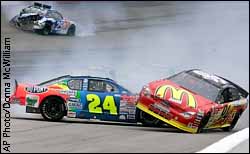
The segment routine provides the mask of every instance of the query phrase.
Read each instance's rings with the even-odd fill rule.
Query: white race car
[[[23,30],[31,30],[37,33],[45,35],[52,34],[65,34],[71,36],[75,35],[76,28],[76,24],[72,21],[63,18],[62,14],[55,10],[51,9],[51,6],[35,2],[34,4],[26,8],[22,9],[22,11],[17,15],[11,19],[10,24],[14,26]]]

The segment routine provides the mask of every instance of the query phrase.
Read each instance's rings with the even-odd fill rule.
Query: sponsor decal
[[[128,113],[134,115],[135,115],[136,111],[135,109],[130,110],[132,109],[128,110]]]
[[[126,120],[126,116],[125,115],[121,115],[120,114],[119,119],[124,120]]]
[[[125,95],[121,95],[120,106],[120,110],[119,108],[120,114],[124,114],[128,116],[126,117],[129,119],[135,119],[136,108],[135,105],[135,101],[134,97]]]
[[[59,90],[60,93],[66,95],[72,96],[76,96],[77,95],[77,91],[73,90]]]
[[[120,113],[123,112],[127,113],[129,111],[126,107],[124,108],[120,108]]]
[[[128,111],[121,111],[120,114],[127,115],[128,113]]]
[[[39,97],[35,95],[26,95],[26,106],[37,107],[38,107]]]
[[[149,111],[150,110],[159,115],[163,117],[164,117],[164,118],[169,120],[173,118],[173,115],[168,112],[168,110],[162,110],[157,108],[157,106],[154,106],[152,103],[149,107]]]
[[[45,87],[33,86],[31,87],[27,87],[24,89],[28,92],[33,93],[42,93],[47,91],[48,89]]]
[[[153,106],[155,108],[160,109],[158,110],[162,111],[166,113],[169,113],[169,109],[167,107],[157,103],[152,104],[150,105]]]
[[[68,111],[67,116],[68,117],[70,117],[75,118],[76,116],[76,112]]]
[[[121,95],[121,100],[120,101],[125,103],[126,102],[128,104],[135,104],[136,102],[136,97],[135,96]]]
[[[68,101],[67,104],[69,110],[81,110],[83,108],[82,103],[78,102],[74,102]]]
[[[192,126],[194,127],[198,127],[199,126],[202,119],[204,115],[204,112],[200,110],[199,110],[195,118],[194,122]]]
[[[164,86],[160,86],[156,89],[155,96],[156,96],[163,99],[165,98],[179,104],[183,103],[185,101],[189,107],[196,108],[196,102],[195,98],[192,93],[191,93],[186,90],[182,89],[178,89],[170,85],[162,85]],[[186,100],[185,98],[184,96],[186,96]]]
[[[71,97],[68,99],[68,101],[73,102],[80,102],[80,99],[79,98]]]
[[[187,126],[187,127],[192,128],[198,128],[198,125],[194,125],[193,123],[189,122]]]
[[[127,115],[128,119],[135,119],[135,115]]]

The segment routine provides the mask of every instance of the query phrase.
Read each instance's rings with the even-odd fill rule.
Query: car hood
[[[182,87],[175,83],[169,80],[167,80],[163,79],[165,80],[160,80],[154,81],[149,83],[149,87],[152,95],[155,97],[162,99],[166,101],[174,104],[182,108],[193,108],[195,109],[204,108],[208,105],[214,104],[212,103],[214,102],[204,97],[199,95],[194,92],[189,90],[184,87]]]

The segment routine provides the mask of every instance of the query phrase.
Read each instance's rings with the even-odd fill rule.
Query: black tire
[[[223,127],[222,130],[226,132],[228,132],[232,131],[236,124],[239,118],[240,118],[241,112],[237,112],[230,126],[226,127]]]
[[[65,106],[64,102],[61,98],[57,97],[55,97],[51,96],[53,97],[48,97],[48,98],[44,100],[40,106],[40,110],[41,114],[45,120],[52,121],[58,121],[62,119],[64,117],[66,109]]]
[[[67,35],[70,36],[74,36],[75,34],[76,28],[74,24],[72,24],[69,28],[67,32]]]
[[[138,110],[139,114],[138,112],[140,121],[144,126],[151,127],[158,127],[160,124],[160,120],[156,118],[141,110]]]
[[[202,133],[204,128],[208,122],[210,118],[211,114],[209,111],[202,119],[197,131],[197,133]]]
[[[51,24],[46,23],[43,29],[42,30],[42,35],[49,35],[51,31]]]

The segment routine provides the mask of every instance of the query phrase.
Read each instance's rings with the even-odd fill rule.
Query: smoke
[[[89,75],[113,78],[133,92],[139,92],[144,84],[157,79],[166,77],[185,69],[199,68],[225,77],[237,83],[248,90],[249,84],[249,2],[95,2],[78,2],[66,3],[60,2],[48,2],[66,18],[76,22],[77,26],[77,34],[75,37],[55,36],[44,36],[22,33],[15,34],[15,50],[17,50],[14,55],[15,63],[15,74],[19,82],[36,83],[65,74],[78,75]],[[8,9],[2,10],[5,15],[12,16],[18,12],[15,7],[9,6]],[[27,6],[23,1],[21,8]]]

